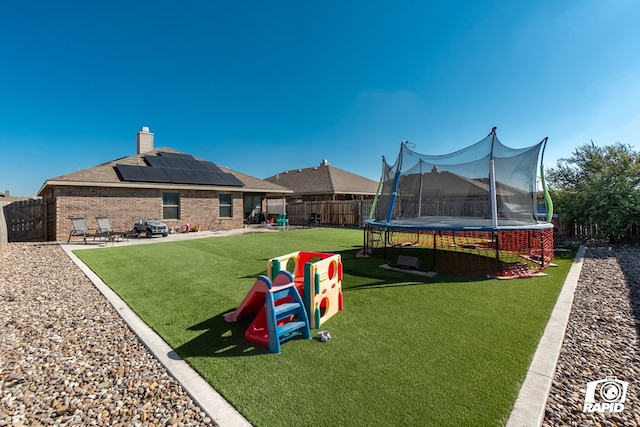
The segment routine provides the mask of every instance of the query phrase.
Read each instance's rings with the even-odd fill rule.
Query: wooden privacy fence
[[[360,228],[364,227],[364,222],[368,217],[374,200],[357,200],[355,201],[326,201],[290,202],[285,206],[290,225],[305,226],[309,225],[311,216],[321,215],[320,225]],[[597,224],[578,224],[574,223],[564,225],[563,230],[567,236],[579,239],[606,239],[607,236],[602,235]],[[627,242],[640,243],[640,223],[632,224],[626,237]]]
[[[18,201],[8,204],[3,207],[3,211],[6,223],[7,238],[8,242],[41,241],[45,240],[46,232],[46,208],[45,202],[41,199],[30,199]]]
[[[287,214],[292,225],[307,225],[310,217],[314,213],[322,215],[321,225],[340,226],[364,228],[364,222],[368,217],[374,200],[359,200],[357,201],[324,201],[293,203],[287,203]],[[595,239],[608,239],[597,224],[566,223],[561,229],[566,236],[582,240]],[[628,243],[640,244],[640,222],[630,225],[624,240]],[[479,207],[480,201],[475,201],[469,205],[474,208]]]
[[[320,216],[319,225],[325,225],[347,227],[355,227],[359,228],[363,227],[363,221],[367,219],[373,202],[372,200],[357,200],[355,201],[322,201],[287,203],[286,207],[287,217],[291,225],[297,225],[302,226],[310,224],[310,218]]]

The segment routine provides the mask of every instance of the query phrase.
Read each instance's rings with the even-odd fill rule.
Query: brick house
[[[86,169],[48,179],[44,183],[38,193],[47,203],[47,240],[66,241],[73,228],[69,217],[84,217],[90,229],[97,227],[95,217],[108,217],[114,229],[129,231],[140,218],[162,219],[170,228],[184,225],[199,226],[204,230],[242,228],[246,216],[266,208],[266,198],[283,197],[292,191],[280,185],[235,171],[169,148],[154,148],[154,135],[145,126],[137,134],[137,151],[135,155],[114,160]]]

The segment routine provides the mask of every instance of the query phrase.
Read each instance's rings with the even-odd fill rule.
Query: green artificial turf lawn
[[[380,269],[381,258],[356,258],[364,237],[361,230],[319,228],[275,233],[264,233],[75,251],[76,255],[89,265],[128,305],[255,426],[270,426],[477,425],[503,425],[508,417],[535,350],[575,254],[575,250],[556,253],[557,268],[547,268],[548,277],[507,280],[444,276],[428,278]],[[295,338],[282,344],[282,354],[274,354],[243,339],[251,318],[229,324],[222,316],[238,306],[259,275],[266,274],[267,259],[300,250],[332,252],[342,254],[344,309],[321,326],[333,336],[328,342]]]

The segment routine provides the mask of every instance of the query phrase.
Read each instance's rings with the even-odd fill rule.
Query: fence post
[[[4,213],[4,207],[9,204],[5,202],[1,202],[0,205],[0,254],[3,252],[8,242],[8,234],[6,221]]]

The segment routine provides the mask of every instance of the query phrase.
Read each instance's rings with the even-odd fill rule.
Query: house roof
[[[473,179],[447,171],[432,171],[422,174],[410,174],[402,176],[399,187],[412,188],[422,188],[422,193],[436,195],[446,191],[446,196],[450,197],[457,196],[461,197],[468,196],[487,196],[490,192],[490,183],[488,178],[477,178]],[[499,195],[507,195],[522,194],[523,191],[503,183],[497,183],[497,191]],[[418,184],[419,180],[423,183]]]
[[[269,193],[281,194],[286,193],[291,193],[291,190],[280,185],[247,175],[222,166],[215,165],[224,174],[229,174],[234,177],[231,181],[238,180],[243,186],[237,185],[237,181],[235,185],[215,185],[188,183],[155,182],[151,180],[144,182],[139,181],[125,180],[117,167],[121,165],[136,166],[144,168],[153,168],[145,159],[145,156],[157,156],[162,153],[185,154],[170,148],[160,148],[147,152],[110,161],[96,166],[51,178],[46,180],[38,193],[39,195],[47,186],[72,186],[103,187],[148,188],[177,189],[191,189],[225,191],[235,191]],[[202,159],[194,158],[201,161]]]
[[[446,188],[446,196],[484,196],[489,194],[489,187],[488,183],[471,179],[446,171],[434,171],[422,174],[418,174],[402,175],[399,187],[418,188],[417,181],[423,181],[421,186],[423,193],[430,194],[439,194]]]
[[[299,169],[288,170],[266,178],[265,180],[291,189],[295,195],[345,194],[364,195],[375,195],[377,189],[378,183],[369,179],[338,168],[331,165],[325,160],[318,166]]]
[[[0,192],[0,203],[4,202],[9,203],[11,203],[17,201],[33,199],[33,197],[19,196],[14,196],[10,194],[9,190],[5,190],[4,193]]]

